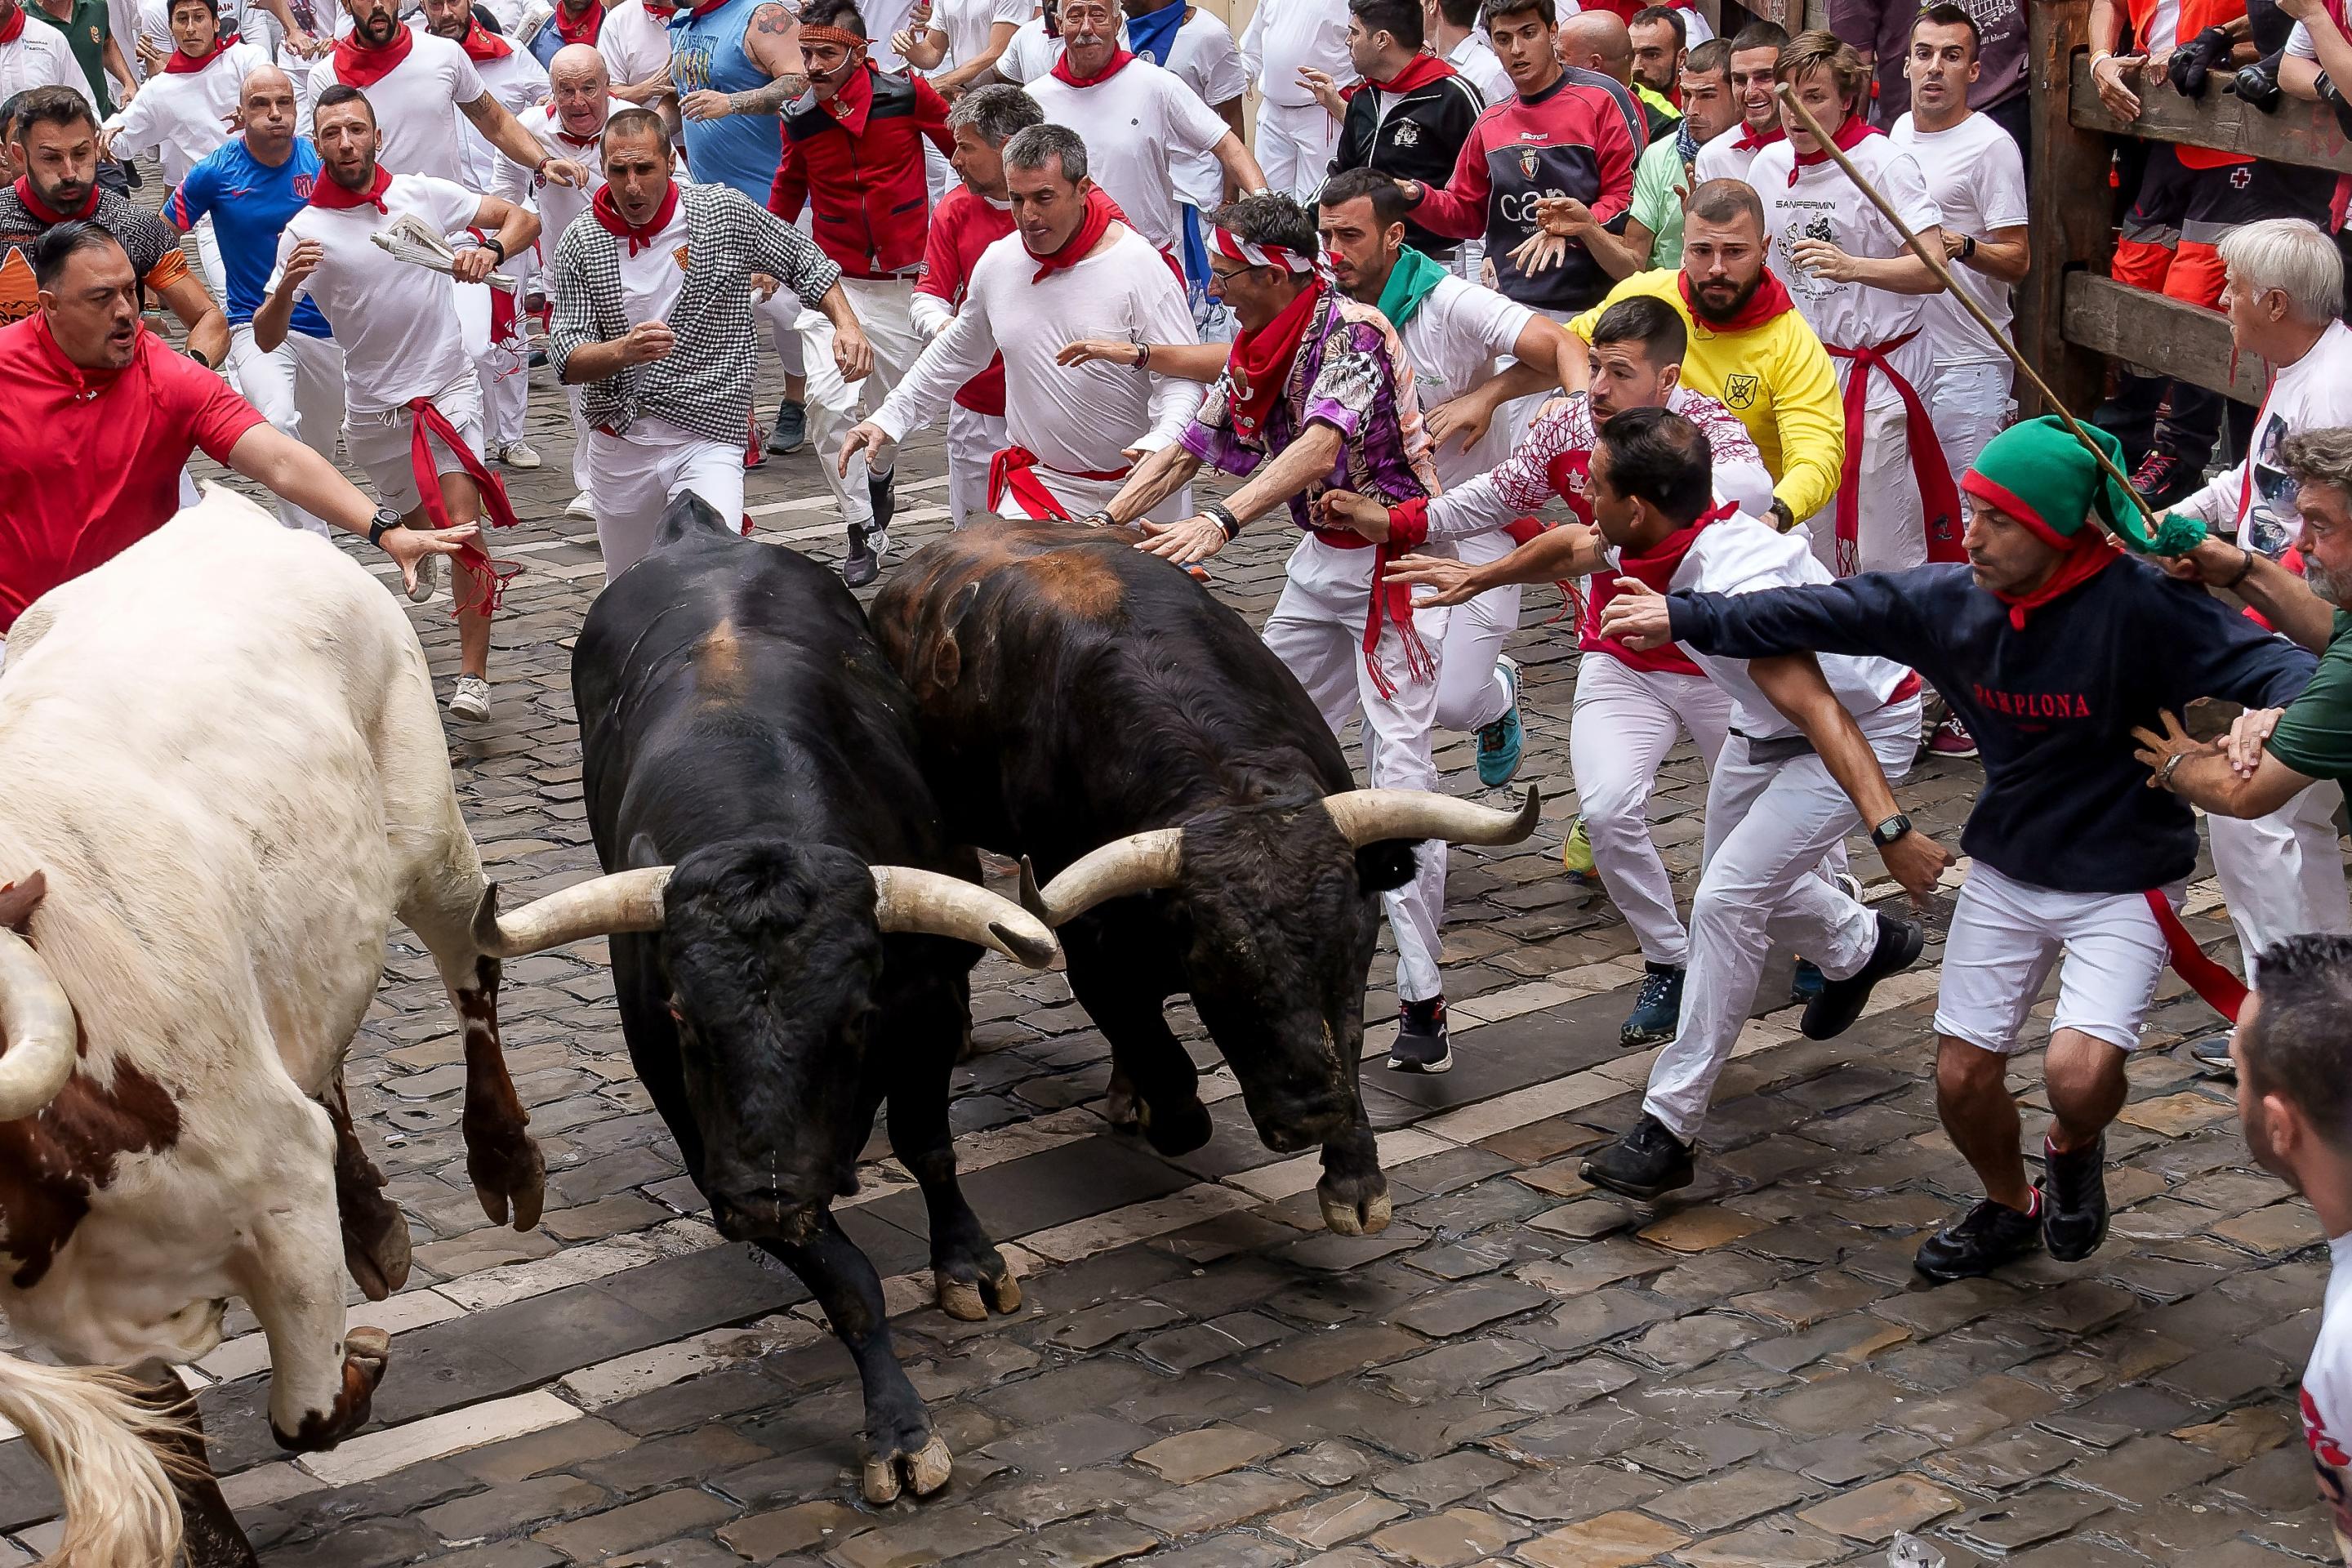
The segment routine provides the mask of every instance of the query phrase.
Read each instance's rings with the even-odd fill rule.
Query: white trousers
[[[691,492],[709,504],[730,527],[739,523],[743,512],[745,486],[741,447],[714,441],[656,419],[640,418],[624,437],[592,429],[588,441],[588,490],[593,496],[608,583],[645,556],[669,502],[681,493]]]
[[[2074,1029],[2127,1052],[2137,1048],[2145,1016],[2169,953],[2146,894],[2072,893],[2023,883],[1978,860],[1972,862],[1948,926],[1935,1023],[1936,1033],[2005,1056],[2020,1049],[2025,1022],[2053,969],[2064,958],[2051,1033]],[[2181,889],[2176,886],[2166,892],[2177,909]]]
[[[1363,642],[1375,550],[1339,550],[1310,536],[1301,542],[1287,563],[1286,585],[1262,633],[1267,646],[1298,680],[1335,733],[1360,714],[1368,770],[1372,788],[1438,789],[1432,742],[1438,682],[1410,679],[1402,638],[1395,626],[1384,624],[1376,654],[1394,693],[1384,696],[1368,671]],[[1407,886],[1382,895],[1398,953],[1397,987],[1401,1001],[1421,1001],[1442,994],[1438,961],[1447,846],[1433,839],[1418,848],[1416,876]],[[1415,627],[1433,653],[1444,644],[1448,611],[1416,611]]]
[[[1859,560],[1853,570],[1864,572],[1904,570],[1927,562],[1923,505],[1910,466],[1905,412],[1900,401],[1890,401],[1882,406],[1866,408],[1863,416],[1863,453],[1858,479],[1859,502],[1856,528]],[[1809,520],[1812,547],[1817,558],[1834,574],[1840,574],[1835,525],[1836,495]],[[1850,367],[1839,361],[1841,377]]]
[[[780,287],[775,295],[754,305],[754,316],[766,323],[784,375],[794,376],[803,375],[806,357],[800,318],[805,313],[814,315],[791,289]]]
[[[1833,980],[1850,977],[1863,968],[1875,947],[1874,912],[1815,872],[1826,851],[1860,825],[1857,811],[1817,754],[1809,752],[1777,763],[1753,761],[1748,739],[1736,736],[1726,744],[1712,775],[1706,810],[1705,865],[1691,910],[1689,963],[1679,1031],[1653,1066],[1643,1103],[1676,1137],[1689,1142],[1704,1122],[1716,1081],[1748,1017],[1765,961],[1775,944],[1794,947]],[[1916,695],[1856,718],[1890,783],[1906,775],[1916,752],[1921,706]]]
[[[362,469],[384,504],[406,517],[423,503],[413,458],[414,418],[404,406],[356,416],[347,409],[342,431],[345,449],[352,464]],[[483,454],[480,384],[469,375],[430,397],[430,401],[457,433],[467,452],[479,460]],[[464,472],[466,465],[443,438],[435,436],[426,447],[436,476]]]
[[[2216,873],[2228,904],[2249,980],[2253,980],[2257,956],[2264,949],[2294,933],[2352,933],[2352,907],[2333,816],[2343,796],[2339,784],[2322,780],[2301,792],[2271,815],[2250,820],[2210,815],[2206,817]]]
[[[194,231],[200,271],[210,293],[216,302],[226,302],[227,296],[225,267],[210,215],[199,220]]]
[[[1946,460],[1956,483],[1970,468],[1988,442],[2011,422],[2012,369],[2006,361],[1990,363],[1937,363],[1927,386],[1921,389],[1934,423]]]
[[[249,323],[233,326],[226,371],[236,388],[277,429],[303,442],[332,464],[343,416],[344,377],[341,349],[335,342],[290,331],[278,350],[264,353],[256,347]],[[282,523],[326,535],[332,531],[323,521],[281,499],[277,505]]]
[[[584,418],[583,405],[583,388],[575,384],[565,384],[562,388],[565,398],[574,441],[574,451],[572,467],[575,491],[593,496],[590,481],[588,446],[591,430]]]
[[[1513,585],[1486,592],[1449,611],[1444,640],[1439,654],[1439,691],[1434,721],[1439,728],[1464,732],[1475,731],[1500,719],[1509,707],[1508,696],[1496,674],[1504,642],[1518,625],[1521,588]],[[1508,554],[1516,547],[1508,533],[1492,529],[1457,541],[1460,560],[1481,564]]]
[[[808,437],[820,460],[818,465],[845,524],[863,529],[873,521],[867,458],[862,452],[853,460],[845,476],[838,473],[835,459],[845,435],[861,420],[863,408],[877,407],[919,355],[929,341],[914,324],[911,315],[912,279],[874,280],[845,277],[840,280],[873,352],[873,372],[858,384],[845,382],[833,360],[834,330],[829,321],[812,310],[801,317],[807,374]]]
[[[1680,966],[1689,962],[1689,937],[1676,910],[1671,880],[1652,836],[1647,805],[1664,759],[1685,731],[1696,742],[1712,776],[1732,721],[1729,698],[1706,676],[1633,669],[1609,654],[1587,652],[1580,658],[1570,730],[1571,771],[1596,868],[1612,900],[1636,935],[1645,962]]]
[[[994,453],[1009,445],[1004,416],[984,415],[956,403],[950,405],[946,430],[949,499],[953,528],[962,529],[971,516],[988,514],[987,495],[989,468]]]
[[[1329,166],[1342,127],[1318,102],[1296,107],[1265,100],[1258,109],[1255,153],[1270,190],[1292,196],[1312,208],[1318,193],[1329,175]]]

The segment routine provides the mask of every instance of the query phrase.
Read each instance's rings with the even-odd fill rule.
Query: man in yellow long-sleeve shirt
[[[1686,209],[1683,268],[1640,272],[1619,282],[1600,306],[1570,322],[1570,329],[1589,342],[1601,312],[1622,299],[1646,295],[1668,301],[1682,314],[1690,331],[1681,384],[1722,402],[1746,426],[1775,482],[1771,521],[1784,532],[1824,506],[1836,490],[1844,459],[1844,419],[1835,372],[1818,338],[1767,266],[1762,207],[1751,188],[1737,180],[1717,180],[1695,188]]]

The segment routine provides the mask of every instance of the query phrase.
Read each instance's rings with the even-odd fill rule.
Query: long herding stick
[[[1786,82],[1775,89],[1781,101],[1792,109],[1822,153],[1827,154],[1895,229],[1911,250],[2002,351],[2110,479],[2122,487],[2154,531],[2159,518],[2122,470],[2101,447],[1971,295],[1958,285],[1943,257],[1927,248],[1883,194],[1863,174]]]

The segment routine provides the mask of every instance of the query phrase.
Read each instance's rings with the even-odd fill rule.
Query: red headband
[[[803,26],[800,30],[800,38],[804,42],[814,41],[832,43],[851,50],[870,47],[870,41],[867,37],[841,27],[820,24]]]

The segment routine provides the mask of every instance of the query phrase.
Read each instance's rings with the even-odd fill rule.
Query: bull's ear
[[[1381,840],[1365,846],[1355,852],[1360,884],[1366,893],[1383,893],[1402,887],[1412,879],[1417,870],[1416,852],[1420,840]]]
[[[648,834],[642,831],[633,835],[629,842],[625,861],[625,868],[634,869],[652,868],[668,864],[662,857],[657,847]]]
[[[958,639],[961,624],[975,605],[982,585],[974,581],[959,591],[952,605],[942,617],[942,630],[932,650],[929,676],[934,685],[942,689],[953,688],[961,678],[961,653]]]
[[[0,885],[0,928],[25,934],[30,919],[46,895],[46,880],[44,872],[37,869],[19,881]]]

